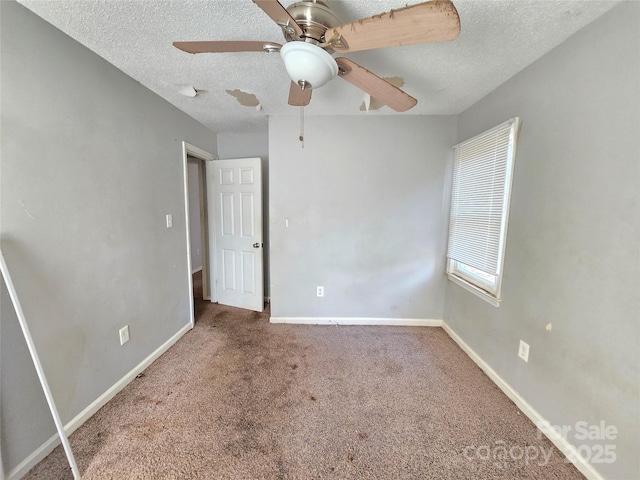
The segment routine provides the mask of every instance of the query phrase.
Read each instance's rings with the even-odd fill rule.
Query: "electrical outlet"
[[[119,330],[120,344],[123,345],[127,342],[129,341],[129,328],[127,324],[126,326],[125,326]]]
[[[523,341],[521,340],[519,345],[518,356],[526,362],[528,362],[529,350],[529,345]]]
[[[317,297],[323,297],[324,295],[324,287],[322,286],[317,286]]]

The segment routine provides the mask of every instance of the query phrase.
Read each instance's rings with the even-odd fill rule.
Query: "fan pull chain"
[[[304,106],[300,106],[300,131],[299,140],[301,143],[302,148],[304,148]]]

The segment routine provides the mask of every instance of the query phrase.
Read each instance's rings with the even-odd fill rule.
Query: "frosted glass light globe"
[[[300,41],[294,41],[285,44],[280,51],[282,57],[288,74],[294,83],[301,85],[306,85],[305,88],[319,88],[338,74],[338,65],[332,56],[323,49],[313,44]]]

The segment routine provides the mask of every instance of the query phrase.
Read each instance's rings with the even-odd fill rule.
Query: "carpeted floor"
[[[584,478],[537,430],[440,328],[415,327],[361,327],[270,325],[267,313],[260,314],[203,302],[196,274],[196,327],[73,434],[70,440],[83,479],[564,479]],[[28,473],[27,479],[72,479],[63,451],[60,447]]]

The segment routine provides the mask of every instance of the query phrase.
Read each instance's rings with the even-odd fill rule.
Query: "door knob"
[[[253,248],[260,248],[261,246],[261,244],[259,243],[254,243],[253,246]]]

